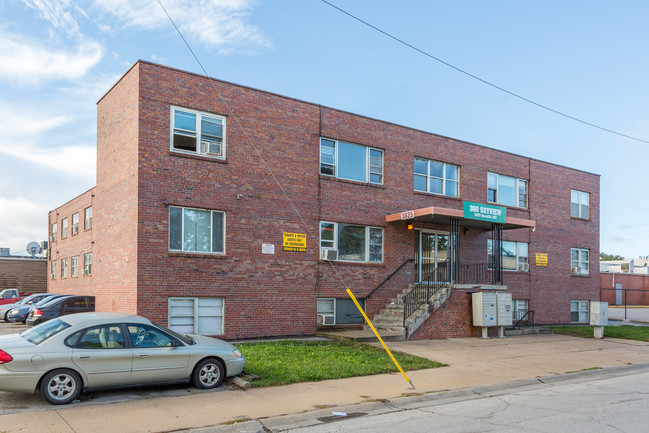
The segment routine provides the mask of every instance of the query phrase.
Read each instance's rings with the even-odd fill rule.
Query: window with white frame
[[[372,262],[383,262],[383,229],[378,227],[363,226],[330,222],[321,222],[320,227],[320,244],[321,248],[332,249],[338,251],[338,260],[345,261]]]
[[[487,199],[489,203],[494,203],[507,206],[526,208],[528,207],[528,181],[524,179],[518,179],[513,177],[492,173],[488,173],[488,195]]]
[[[88,230],[92,228],[92,207],[89,207],[84,210],[84,230]]]
[[[526,322],[529,322],[530,318],[525,316],[528,312],[528,300],[520,299],[514,299],[512,303],[512,317],[514,322],[523,319],[524,316]]]
[[[376,184],[383,184],[383,151],[379,149],[332,139],[321,138],[320,143],[320,174],[333,176],[338,178]]]
[[[84,272],[83,270],[84,275],[91,275],[92,273],[92,255],[91,253],[87,253],[85,254],[84,255]]]
[[[75,256],[71,258],[71,277],[77,277],[78,275],[78,256]]]
[[[50,275],[50,279],[56,279],[56,268],[57,262],[53,260],[50,265],[51,265],[51,267],[50,271],[51,271]]]
[[[67,259],[61,259],[61,278],[67,278]]]
[[[426,192],[454,197],[458,197],[459,193],[459,166],[438,161],[419,158],[414,158],[414,190],[424,192]]]
[[[570,304],[571,323],[589,323],[589,301],[585,300],[572,300]]]
[[[224,334],[223,312],[224,312],[224,298],[219,297],[209,298],[181,297],[171,297],[168,301],[169,328],[177,332],[204,335],[220,335]]]
[[[72,235],[78,234],[79,228],[79,213],[74,213],[72,216],[72,222],[71,231]]]
[[[51,231],[50,242],[52,242],[56,241],[57,237],[57,223],[52,223],[51,227]]]
[[[171,106],[171,150],[186,153],[198,154],[221,159],[225,159],[226,129],[226,117],[179,107]]]
[[[199,209],[169,206],[169,251],[175,251],[217,253],[224,253],[224,233],[225,213],[221,211]]]
[[[571,216],[577,218],[589,219],[589,205],[590,195],[589,193],[575,190],[571,190]]]
[[[364,323],[364,318],[354,303],[351,299],[318,298],[317,303],[317,325],[334,325],[349,324]],[[363,310],[365,305],[364,299],[356,299]]]
[[[332,298],[318,298],[317,303],[317,325],[336,325],[335,316],[335,307],[336,299]]]
[[[589,249],[571,248],[571,274],[576,275],[589,275]]]
[[[68,220],[68,218],[64,218],[61,222],[61,238],[67,238]]]
[[[528,243],[509,241],[503,241],[501,254],[502,258],[502,270],[520,271],[527,272],[529,269],[529,260]],[[491,257],[493,245],[493,241],[490,239],[487,240],[487,252],[489,257]]]

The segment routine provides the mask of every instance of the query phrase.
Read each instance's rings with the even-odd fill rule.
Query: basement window
[[[171,107],[171,150],[177,152],[195,154],[220,159],[225,159],[225,143],[226,117],[178,107]]]
[[[168,301],[169,328],[176,332],[203,335],[223,335],[223,324],[224,298],[219,297],[211,298],[179,297],[171,297]]]

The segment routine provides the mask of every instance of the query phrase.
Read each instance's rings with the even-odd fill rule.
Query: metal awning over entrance
[[[466,217],[466,212],[461,209],[455,209],[429,206],[431,207],[416,209],[388,215],[386,217],[386,222],[407,221],[422,221],[443,224],[450,224],[452,219],[459,219],[462,227],[477,228],[487,230],[492,230],[492,225],[495,221],[480,220]],[[506,216],[505,221],[500,223],[503,230],[525,228],[535,228],[535,220],[524,219]],[[491,208],[497,208],[494,206],[488,206]]]

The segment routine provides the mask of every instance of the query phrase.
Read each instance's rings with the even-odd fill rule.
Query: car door
[[[72,360],[83,372],[87,379],[87,387],[94,387],[128,385],[130,381],[133,359],[133,354],[126,341],[124,329],[120,324],[106,324],[87,328],[76,343],[73,350]]]
[[[88,310],[87,300],[85,296],[75,296],[65,300],[61,305],[59,311],[59,316],[61,316],[83,312]]]
[[[128,324],[127,329],[132,343],[133,361],[131,379],[132,384],[155,382],[163,382],[181,380],[188,376],[189,349],[181,342],[170,335],[152,326],[144,324]]]

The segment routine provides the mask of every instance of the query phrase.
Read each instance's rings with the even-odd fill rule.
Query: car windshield
[[[57,296],[52,296],[54,297],[49,297],[42,300],[32,305],[40,306],[44,306],[51,303],[53,304],[62,298],[63,297]]]
[[[21,333],[19,335],[31,343],[36,345],[44,341],[71,326],[67,323],[60,319],[53,319],[55,320],[48,321],[44,323]]]
[[[154,323],[156,326],[180,340],[187,344],[191,345],[196,344],[195,340],[185,334],[178,333],[164,326],[157,323]]]

